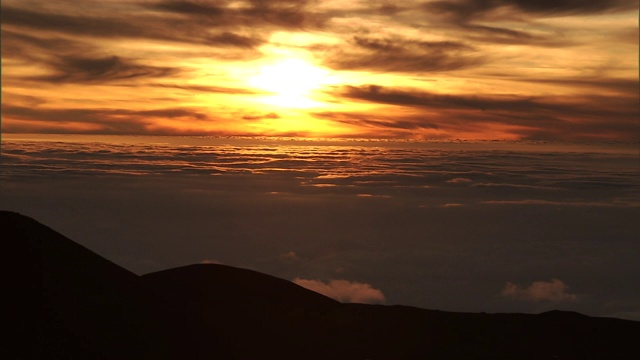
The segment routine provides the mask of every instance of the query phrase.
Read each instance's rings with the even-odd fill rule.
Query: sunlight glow
[[[304,60],[297,58],[285,58],[261,67],[257,75],[249,79],[249,84],[258,88],[275,94],[261,99],[264,103],[281,107],[290,108],[299,108],[318,107],[324,104],[311,98],[311,93],[325,85],[333,83],[328,70],[316,66]]]

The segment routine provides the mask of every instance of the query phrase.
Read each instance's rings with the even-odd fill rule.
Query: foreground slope
[[[119,359],[178,359],[182,358],[233,359],[277,358],[284,359],[456,359],[463,358],[486,359],[617,359],[636,358],[640,353],[634,343],[640,338],[640,323],[626,320],[590,317],[575,313],[555,311],[537,315],[453,313],[400,306],[342,304],[287,281],[253,271],[220,265],[194,265],[138,276],[114,264],[30,218],[12,212],[0,211],[0,226],[10,267],[6,275],[11,288],[8,328],[14,330],[9,349],[12,358]]]
[[[166,270],[142,276],[143,281],[182,315],[185,322],[191,330],[185,341],[189,349],[195,350],[192,356],[220,355],[224,358],[256,358],[268,354],[277,354],[279,358],[330,358],[337,348],[326,349],[326,344],[334,334],[325,319],[329,312],[340,306],[338,302],[288,281],[257,272],[223,265],[201,264]]]
[[[0,225],[6,258],[9,262],[8,271],[5,275],[11,287],[9,319],[11,334],[15,339],[8,342],[15,352],[23,355],[16,358],[93,358],[115,358],[124,354],[137,355],[154,354],[152,343],[160,338],[151,321],[153,317],[151,301],[138,276],[103,258],[34,220],[15,213],[2,211],[0,215]]]

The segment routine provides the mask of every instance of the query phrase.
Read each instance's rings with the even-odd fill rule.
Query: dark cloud
[[[44,76],[32,77],[31,79],[55,83],[99,83],[122,80],[128,80],[138,78],[156,78],[169,76],[177,73],[177,69],[166,67],[160,67],[138,64],[132,61],[121,58],[117,56],[111,56],[96,58],[88,58],[82,57],[69,56],[60,58],[48,65],[54,69],[54,74]]]
[[[367,85],[365,86],[346,86],[340,95],[348,98],[380,103],[396,105],[421,107],[441,109],[453,109],[457,110],[468,109],[479,110],[483,111],[488,110],[530,110],[540,105],[535,99],[528,97],[509,96],[497,97],[470,95],[445,95],[410,89],[406,90],[402,89],[389,88],[376,85]]]
[[[345,86],[339,95],[349,98],[387,104],[438,109],[467,110],[519,112],[537,112],[544,113],[555,112],[571,116],[604,115],[613,115],[622,116],[626,118],[638,115],[637,99],[621,97],[593,96],[568,96],[542,97],[511,95],[467,95],[463,94],[447,95],[433,93],[412,89],[397,89],[374,85],[364,86]]]
[[[571,0],[459,0],[446,0],[444,1],[433,1],[424,3],[423,6],[427,11],[441,16],[445,16],[455,21],[464,22],[492,15],[493,12],[499,9],[509,8],[532,15],[543,16],[558,16],[584,14],[591,14],[604,13],[637,8],[638,4],[635,0],[597,0],[593,1]]]
[[[383,15],[391,16],[407,10],[407,8],[397,5],[399,4],[384,3],[375,9],[376,13]]]
[[[37,105],[45,104],[47,101],[43,98],[35,96],[20,94],[9,91],[3,89],[2,94],[2,104],[9,104],[16,105],[20,104],[25,105],[32,107],[39,106]]]
[[[162,72],[155,69],[123,64],[121,58],[106,58],[95,39],[146,40],[210,46],[210,51],[217,49],[223,53],[210,55],[225,58],[233,57],[228,51],[241,51],[244,55],[235,57],[255,57],[259,46],[263,45],[271,32],[286,29],[293,30],[316,29],[323,27],[328,18],[312,10],[313,1],[263,1],[253,0],[240,7],[232,7],[228,1],[154,1],[129,4],[125,13],[117,9],[106,11],[89,7],[79,10],[75,3],[62,1],[51,7],[36,7],[18,3],[2,4],[3,56],[20,57],[41,62],[45,53],[65,55],[56,65],[62,73],[49,77],[49,81],[85,81],[84,77],[99,75],[100,70],[120,72],[118,76],[123,76]],[[65,74],[64,70],[75,67],[79,72],[78,76]],[[38,54],[33,54],[28,48],[39,48]],[[5,36],[8,36],[8,44],[4,44]]]
[[[49,69],[52,74],[33,76],[8,73],[11,78],[18,78],[56,83],[95,83],[142,78],[158,78],[174,75],[179,72],[178,68],[146,65],[115,55],[96,55],[101,52],[97,47],[88,42],[68,39],[53,35],[38,36],[4,29],[2,33],[3,38],[2,45],[3,58],[9,58],[31,63],[45,69]]]
[[[494,44],[532,45],[538,46],[553,47],[566,46],[571,45],[569,40],[558,38],[557,34],[544,36],[542,35],[535,35],[529,32],[501,27],[483,25],[467,23],[457,25],[462,32],[461,36],[472,41],[486,42]]]
[[[469,50],[473,50],[470,46],[458,42],[450,41],[422,41],[408,40],[400,38],[377,38],[364,35],[355,35],[353,38],[353,42],[359,47],[375,51],[403,51],[407,48],[423,49],[423,50],[435,52]]]
[[[250,31],[246,34],[237,33],[231,29],[231,25],[238,25],[227,20],[220,22],[209,19],[205,21],[192,21],[188,18],[155,16],[141,8],[129,13],[127,17],[105,16],[91,13],[79,15],[73,15],[61,13],[52,13],[8,6],[2,6],[2,23],[25,29],[30,29],[40,31],[49,31],[63,34],[88,37],[134,39],[144,39],[219,46],[236,46],[242,48],[252,48],[265,42],[261,36]],[[224,24],[228,29],[221,28]]]
[[[514,6],[521,10],[526,12],[547,15],[564,15],[587,14],[602,13],[633,9],[638,7],[638,2],[634,0],[590,0],[590,1],[576,0],[498,0],[497,3]]]
[[[225,15],[226,11],[224,7],[219,5],[220,1],[197,2],[191,1],[162,1],[155,3],[151,3],[149,6],[154,9],[163,10],[169,12],[190,15],[219,18]]]
[[[277,114],[272,112],[273,113],[262,114],[258,114],[244,115],[242,118],[245,120],[253,120],[272,119],[278,119],[281,117]]]
[[[353,136],[357,137],[398,138],[406,138],[430,140],[442,140],[473,136],[480,137],[485,131],[494,131],[495,126],[514,122],[511,118],[503,120],[491,115],[483,113],[468,113],[460,111],[454,111],[435,113],[426,111],[421,114],[404,115],[400,114],[384,115],[366,113],[340,112],[325,112],[313,113],[315,117],[357,127],[359,131]],[[526,137],[528,132],[522,131],[519,136]],[[523,123],[532,119],[523,119]],[[542,127],[545,124],[537,124]]]
[[[223,46],[235,46],[245,48],[253,48],[261,45],[264,41],[263,39],[251,36],[241,35],[228,31],[227,31],[214,35],[205,37],[205,43],[210,45]]]
[[[251,8],[242,11],[242,14],[247,16],[254,21],[258,20],[268,24],[276,25],[280,27],[296,29],[315,28],[320,28],[324,27],[329,18],[323,14],[313,12],[310,6],[316,1],[312,0],[251,0]]]
[[[216,135],[213,131],[198,130],[197,123],[207,123],[216,120],[210,116],[193,109],[179,108],[170,108],[147,110],[106,109],[52,109],[9,105],[3,104],[3,117],[15,120],[10,124],[3,124],[3,131],[9,133],[22,132],[27,133],[34,128],[41,129],[43,133],[63,133],[70,132],[90,134],[125,134],[146,135],[150,134],[161,135]],[[164,127],[159,119],[170,119],[184,122],[191,125],[188,130],[181,130]]]
[[[606,91],[618,93],[630,97],[635,97],[640,91],[640,82],[636,79],[612,78],[584,77],[580,78],[521,78],[513,78],[513,80],[529,83],[537,83],[564,86],[571,88],[589,88],[600,91]],[[509,74],[501,74],[501,78],[510,78]]]
[[[513,95],[468,95],[464,94],[446,95],[433,93],[412,89],[398,89],[372,85],[358,87],[347,86],[335,95],[352,99],[411,108],[423,112],[423,116],[417,115],[406,116],[339,114],[322,113],[316,116],[333,118],[338,121],[370,127],[397,129],[445,129],[452,137],[457,132],[486,130],[492,125],[500,124],[517,127],[509,131],[525,138],[537,139],[574,138],[597,138],[603,135],[616,136],[622,139],[632,139],[637,127],[637,120],[640,115],[640,107],[636,96],[572,96],[541,97]]]
[[[470,31],[483,33],[486,36],[493,36],[494,42],[498,42],[498,39],[504,39],[503,42],[512,42],[517,41],[518,43],[529,42],[537,38],[536,37],[527,32],[515,30],[504,28],[495,27],[483,25],[466,25],[465,28]]]
[[[502,44],[511,44],[545,46],[553,47],[573,45],[573,41],[564,37],[561,31],[538,25],[535,32],[514,27],[496,26],[502,21],[521,23],[530,23],[532,18],[541,17],[602,14],[612,12],[630,10],[638,7],[637,1],[631,0],[604,0],[592,1],[570,0],[551,1],[523,0],[446,0],[425,2],[420,6],[430,20],[423,27],[438,26],[459,32],[459,37],[475,41]]]
[[[97,17],[75,16],[65,14],[41,12],[4,5],[2,7],[2,19],[3,25],[10,25],[48,31],[54,31],[75,34],[80,33],[86,35],[106,37],[111,37],[130,36],[136,34],[140,35],[140,28],[125,19],[120,19],[104,17]]]
[[[424,8],[430,13],[450,18],[452,20],[460,22],[465,22],[472,17],[485,13],[495,7],[495,1],[489,0],[462,0],[458,1],[433,1],[424,3]]]
[[[313,4],[313,1],[271,1],[251,0],[243,7],[232,9],[226,1],[164,1],[149,4],[150,8],[180,15],[193,19],[202,24],[209,24],[213,26],[234,26],[261,27],[268,26],[280,28],[295,29],[319,28],[323,27],[328,18],[321,14],[313,12],[309,5]]]
[[[5,75],[12,81],[16,79],[47,82],[59,84],[64,83],[95,84],[116,81],[120,82],[143,78],[161,78],[178,74],[180,69],[172,67],[147,65],[134,60],[114,55],[105,55],[95,46],[88,42],[67,39],[53,35],[37,36],[3,29],[3,37],[2,46],[3,58],[15,59],[24,63],[29,63],[43,69],[49,70],[49,74],[43,75],[30,75],[10,72]]]
[[[193,91],[209,93],[235,94],[242,95],[262,94],[263,92],[240,88],[234,88],[218,86],[200,85],[193,85],[171,84],[155,84],[153,85],[159,87],[181,89],[187,91]]]
[[[363,70],[393,72],[433,72],[450,71],[480,66],[485,61],[474,50],[471,46],[455,41],[424,41],[408,39],[399,36],[387,37],[378,37],[367,34],[357,34],[348,40],[349,46],[337,46],[325,48],[319,47],[315,49],[324,52],[324,61],[327,66],[337,69],[350,70]]]
[[[79,41],[48,35],[44,35],[35,36],[25,33],[10,30],[2,28],[2,58],[18,58],[27,59],[31,61],[38,61],[42,59],[43,52],[48,52],[53,51],[57,53],[65,53],[70,54],[85,51],[91,46]]]
[[[409,136],[417,130],[426,129],[442,129],[443,127],[438,119],[431,119],[420,116],[393,116],[377,114],[368,114],[344,112],[319,112],[312,114],[317,118],[358,127],[360,132],[355,136],[375,136],[379,138],[392,138]]]

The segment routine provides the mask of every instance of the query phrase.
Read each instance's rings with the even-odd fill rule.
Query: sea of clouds
[[[640,182],[637,147],[526,143],[430,143],[363,141],[303,141],[268,139],[111,138],[55,141],[3,140],[0,168],[0,208],[31,216],[122,266],[139,274],[199,262],[211,262],[250,268],[284,278],[343,301],[410,305],[451,311],[538,312],[553,309],[575,310],[591,315],[620,317],[640,320],[640,287],[636,279],[640,269]]]

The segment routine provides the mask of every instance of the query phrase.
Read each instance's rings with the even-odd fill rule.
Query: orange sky
[[[182,1],[160,0],[3,0],[2,5],[2,132],[7,133],[63,133],[180,135],[242,135],[440,139],[638,140],[640,111],[638,77],[638,0],[547,1],[525,0],[424,0],[397,2],[377,0],[198,0]]]

